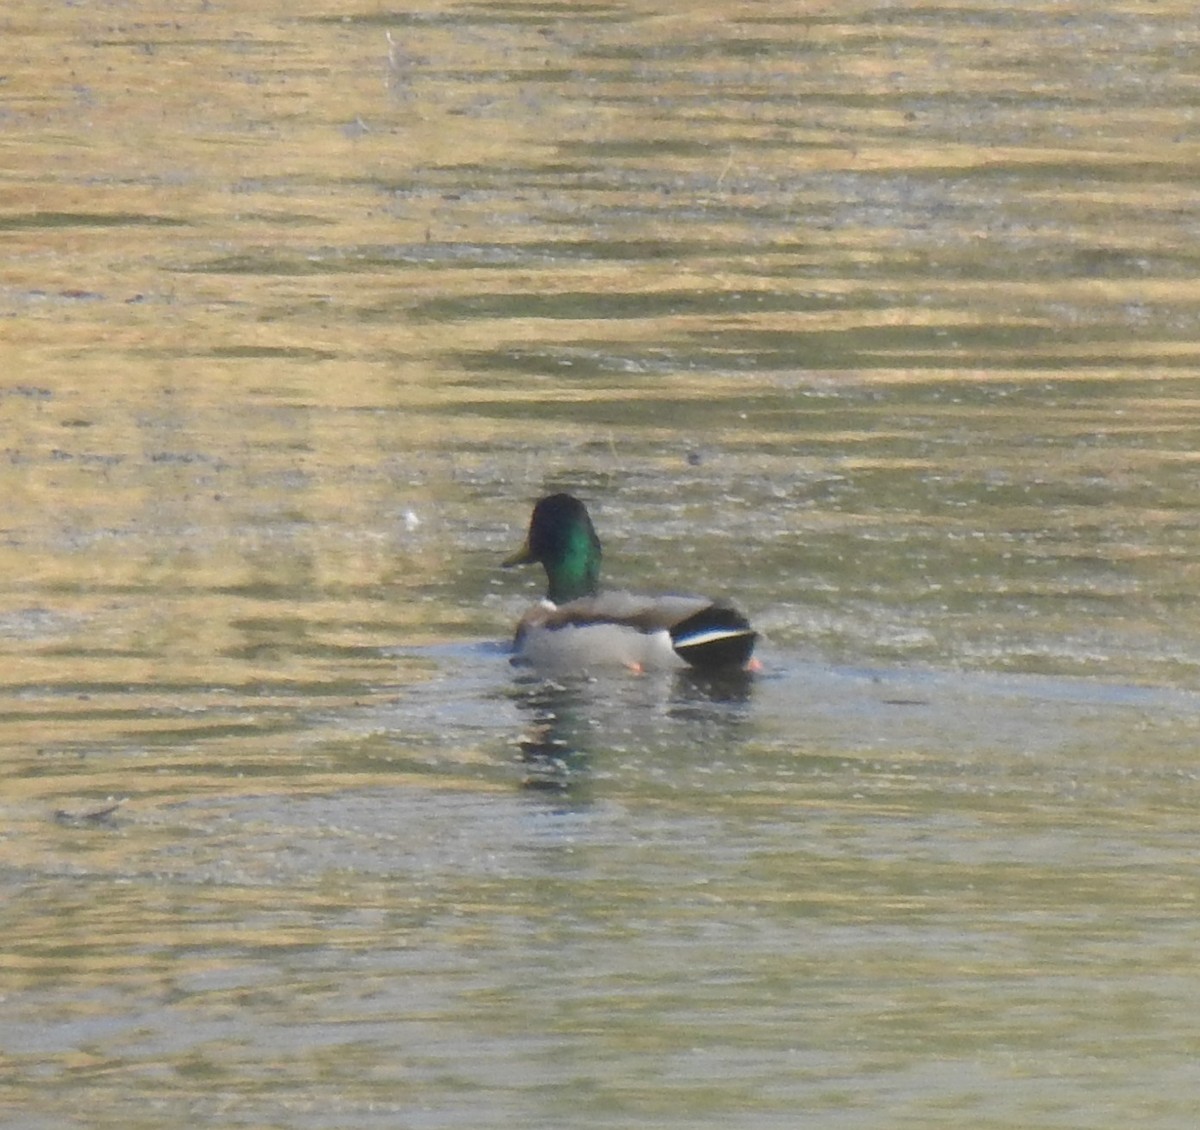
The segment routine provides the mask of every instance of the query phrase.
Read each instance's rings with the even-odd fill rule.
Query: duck
[[[644,596],[620,591],[600,591],[601,544],[585,504],[569,493],[558,493],[539,498],[533,509],[524,544],[502,563],[504,568],[540,562],[548,581],[547,596],[522,615],[513,640],[514,661],[554,672],[620,666],[637,673],[649,670],[694,668],[706,672],[730,669],[756,670],[761,667],[751,658],[758,634],[738,609],[726,601],[683,595]]]

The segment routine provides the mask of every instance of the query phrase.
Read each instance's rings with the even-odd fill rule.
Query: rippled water
[[[1191,1128],[1200,1087],[1195,866],[1200,404],[1198,24],[1185,4],[474,4],[46,5],[17,0],[5,9],[0,88],[0,497],[0,923],[0,1108],[5,1126],[699,1126]],[[734,595],[765,633],[763,676],[735,684],[657,677],[547,686],[510,667],[502,644],[539,582],[496,569],[521,536],[534,497],[574,489],[592,505],[614,582]]]

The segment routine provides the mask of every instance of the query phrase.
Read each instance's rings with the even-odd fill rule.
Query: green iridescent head
[[[556,604],[597,594],[602,551],[600,542],[584,504],[570,494],[560,493],[539,499],[534,508],[525,542],[517,552],[503,562],[505,567],[540,561],[546,571],[548,582],[547,598]]]

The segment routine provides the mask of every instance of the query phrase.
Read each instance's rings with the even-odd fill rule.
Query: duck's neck
[[[599,543],[592,532],[583,527],[575,527],[563,543],[562,551],[553,563],[545,562],[548,584],[547,598],[556,605],[580,598],[595,595],[598,590],[601,555]]]

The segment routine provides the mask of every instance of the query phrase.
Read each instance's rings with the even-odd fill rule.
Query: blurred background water
[[[569,3],[11,3],[0,70],[0,923],[0,1112],[6,1125],[372,1127],[1056,1127],[1194,1127],[1200,1072],[1195,853],[1198,627],[1200,26],[1183,3]],[[613,583],[734,596],[765,632],[763,676],[735,685],[656,677],[545,685],[509,667],[503,645],[539,578],[498,572],[541,492],[573,489],[593,508]]]

